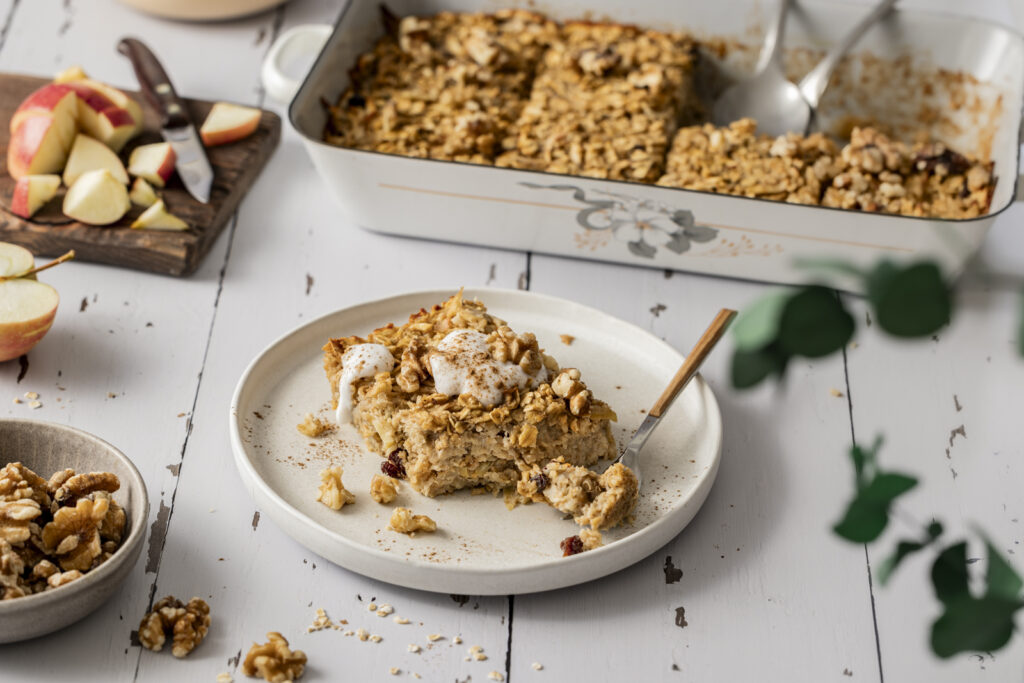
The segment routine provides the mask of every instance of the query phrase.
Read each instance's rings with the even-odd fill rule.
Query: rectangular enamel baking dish
[[[866,266],[885,256],[899,261],[929,257],[940,262],[950,275],[958,275],[980,246],[995,217],[1014,201],[1018,174],[1024,80],[1024,38],[994,23],[922,11],[896,11],[867,34],[838,72],[819,112],[821,127],[830,131],[859,118],[880,121],[907,135],[922,128],[960,152],[990,157],[998,180],[988,215],[968,220],[913,218],[799,205],[634,183],[413,158],[335,147],[321,141],[327,115],[322,101],[335,102],[348,84],[348,69],[382,34],[378,2],[351,0],[334,27],[301,27],[272,49],[266,66],[273,70],[289,42],[316,30],[327,41],[291,103],[289,117],[318,169],[349,219],[368,230],[409,236],[784,283],[805,282],[809,274],[795,263],[801,259],[839,257]],[[665,30],[682,30],[726,49],[713,68],[720,74],[739,76],[753,63],[769,3],[746,0],[722,12],[720,4],[696,1],[633,0],[629,5],[606,0],[551,2],[474,2],[467,0],[388,0],[388,7],[398,15],[490,10],[516,6],[542,11],[557,20],[593,17]],[[800,3],[790,16],[786,35],[788,72],[798,78],[868,9],[864,5]],[[837,284],[855,290],[852,280]]]

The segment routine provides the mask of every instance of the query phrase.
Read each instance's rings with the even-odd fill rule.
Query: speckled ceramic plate
[[[558,542],[578,531],[577,525],[546,505],[527,505],[508,511],[500,498],[462,492],[430,500],[403,486],[394,505],[378,505],[368,495],[369,480],[380,468],[380,457],[368,451],[351,424],[314,440],[295,430],[305,413],[312,412],[332,421],[329,387],[322,370],[321,346],[331,337],[365,333],[389,322],[403,323],[412,312],[445,300],[452,291],[427,291],[392,297],[341,310],[303,325],[274,342],[249,365],[237,385],[230,411],[230,430],[237,469],[258,506],[298,542],[343,567],[385,581],[422,590],[483,595],[535,592],[577,584],[613,573],[648,556],[680,532],[693,518],[713,485],[720,459],[722,428],[720,412],[711,390],[699,376],[678,398],[643,451],[644,482],[633,525],[605,532],[605,547],[563,559]],[[617,411],[616,440],[622,446],[683,360],[680,354],[650,333],[598,311],[564,300],[525,292],[487,289],[466,291],[517,330],[535,332],[542,346],[564,366],[580,367],[587,385]],[[357,502],[334,512],[315,500],[321,470],[334,463],[343,465],[345,485],[356,494]],[[438,532],[410,537],[386,529],[392,506],[402,505],[437,520]],[[576,337],[569,347],[559,340],[564,333]]]

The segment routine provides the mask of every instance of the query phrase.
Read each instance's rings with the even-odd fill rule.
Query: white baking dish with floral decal
[[[784,283],[805,281],[808,275],[798,264],[799,260],[838,256],[863,266],[885,257],[900,260],[932,258],[956,276],[980,246],[995,217],[1015,201],[1024,92],[1024,37],[995,23],[923,11],[896,11],[869,32],[840,69],[822,103],[818,119],[826,131],[856,120],[881,121],[898,133],[923,131],[962,152],[992,159],[998,179],[988,215],[973,219],[953,220],[896,216],[801,205],[635,183],[406,157],[337,147],[321,141],[327,116],[323,101],[335,102],[348,84],[348,70],[382,33],[378,3],[352,0],[334,26],[296,27],[282,36],[268,54],[263,73],[270,94],[293,99],[288,114],[293,127],[302,135],[313,162],[352,221],[369,230],[409,236]],[[398,15],[490,10],[518,5],[545,12],[556,20],[596,16],[658,29],[683,30],[725,49],[720,72],[736,75],[751,67],[766,5],[748,0],[723,13],[719,4],[687,0],[667,4],[658,0],[563,2],[473,2],[466,0],[392,0],[388,7]],[[865,12],[863,5],[799,3],[787,26],[787,71],[798,78]],[[288,54],[323,47],[302,85],[285,76],[280,64]]]

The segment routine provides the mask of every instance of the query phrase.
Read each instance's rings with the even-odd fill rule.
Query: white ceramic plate
[[[679,533],[693,518],[709,492],[718,470],[722,439],[721,414],[711,391],[700,376],[680,395],[643,451],[643,486],[633,525],[604,532],[605,547],[563,559],[558,542],[579,530],[573,522],[546,505],[534,504],[507,510],[501,498],[464,492],[432,499],[421,496],[404,484],[394,505],[377,505],[367,493],[371,476],[379,471],[381,457],[368,451],[351,424],[318,439],[304,437],[295,428],[307,411],[331,420],[330,391],[322,369],[321,346],[331,337],[362,334],[390,322],[403,323],[411,313],[443,301],[452,291],[428,291],[397,296],[344,309],[305,324],[272,343],[246,368],[235,390],[230,411],[230,432],[238,471],[258,506],[299,543],[347,569],[398,585],[430,591],[483,595],[525,593],[574,585],[613,573],[646,557]],[[482,300],[491,312],[507,321],[515,331],[534,331],[541,345],[564,366],[579,367],[588,386],[618,412],[615,438],[621,448],[682,361],[682,355],[650,333],[593,309],[564,300],[526,292],[486,289],[466,291],[465,296]],[[336,512],[315,501],[320,472],[330,464],[343,465],[345,485],[357,495],[356,503]],[[438,532],[410,537],[386,529],[393,506],[404,505],[437,521]],[[576,337],[569,347],[559,340],[564,333]]]

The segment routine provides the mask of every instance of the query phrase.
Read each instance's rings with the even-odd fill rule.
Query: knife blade
[[[157,58],[145,44],[134,38],[121,39],[118,45],[118,51],[130,60],[144,95],[159,116],[163,138],[170,143],[176,154],[176,168],[183,183],[191,195],[201,202],[208,203],[214,175],[203,145],[191,120],[184,103],[177,94],[168,76]]]

